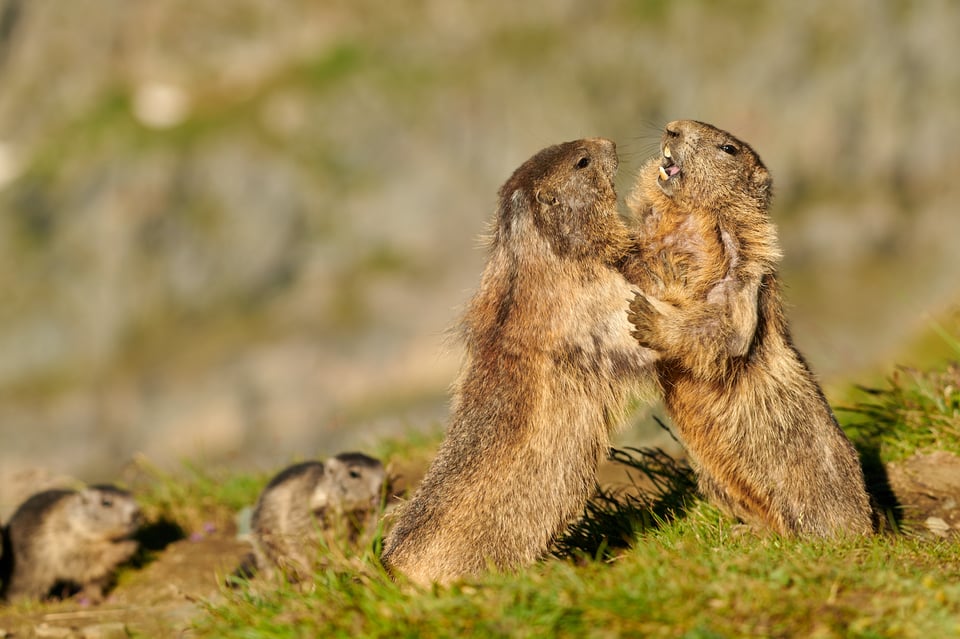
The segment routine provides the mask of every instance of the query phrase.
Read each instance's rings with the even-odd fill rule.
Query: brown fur
[[[406,504],[385,543],[383,563],[417,583],[445,582],[489,568],[508,569],[535,561],[545,553],[552,539],[580,514],[594,486],[598,463],[607,451],[609,430],[617,422],[630,390],[636,388],[656,356],[633,341],[625,311],[632,288],[615,267],[628,242],[628,231],[617,212],[613,179],[618,163],[613,142],[590,138],[548,147],[523,164],[501,188],[488,261],[479,287],[462,320],[467,357],[456,385],[448,434],[414,498]]]
[[[137,530],[141,513],[132,497],[127,493],[109,485],[78,490],[49,490],[33,495],[18,508],[7,525],[7,542],[12,560],[12,573],[4,595],[10,600],[45,598],[58,585],[80,587],[83,596],[94,602],[102,600],[104,589],[109,585],[116,567],[132,557],[139,545],[131,537]]]
[[[661,144],[673,158],[657,158],[643,168],[628,203],[639,218],[640,255],[624,265],[629,278],[644,290],[631,303],[630,317],[639,343],[660,353],[657,370],[667,409],[698,468],[700,489],[711,501],[747,523],[783,534],[830,536],[871,532],[871,512],[857,452],[839,427],[814,376],[790,339],[776,269],[780,257],[775,228],[768,218],[772,181],[760,158],[747,144],[720,130],[701,122],[679,121],[668,124]],[[661,164],[668,172],[680,171],[666,181],[660,177]]]
[[[342,453],[324,463],[314,461],[297,464],[284,470],[274,477],[260,495],[251,520],[255,568],[265,576],[272,579],[277,569],[290,581],[302,581],[316,564],[321,546],[321,534],[328,533],[324,538],[328,543],[341,539],[354,542],[368,528],[379,503],[386,474],[381,461],[359,453]],[[248,566],[241,566],[242,574],[250,572]]]

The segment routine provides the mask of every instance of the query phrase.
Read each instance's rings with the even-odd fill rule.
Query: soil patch
[[[0,609],[0,638],[58,637],[68,639],[109,639],[128,636],[133,633],[148,637],[190,637],[190,622],[201,610],[200,601],[215,601],[222,596],[221,585],[225,576],[231,573],[250,549],[249,544],[227,533],[196,536],[170,544],[150,563],[141,570],[128,570],[121,577],[120,582],[102,605],[86,606],[76,599],[42,604],[20,604]]]

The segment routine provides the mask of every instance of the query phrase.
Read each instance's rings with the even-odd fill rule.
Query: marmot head
[[[91,538],[117,540],[129,538],[138,530],[141,517],[140,509],[130,493],[109,485],[88,487],[75,494],[75,503],[71,505],[71,520],[75,525],[77,531]]]
[[[339,454],[325,462],[325,478],[323,490],[327,495],[322,496],[326,506],[332,506],[343,511],[365,510],[374,508],[379,502],[386,473],[383,465],[379,460],[360,453],[351,452]],[[312,507],[316,510],[318,500],[316,495]]]
[[[602,138],[590,138],[563,143],[545,148],[521,165],[500,189],[494,243],[516,241],[517,251],[531,251],[529,230],[535,230],[538,236],[547,243],[555,255],[573,257],[603,255],[616,245],[623,232],[623,224],[616,210],[616,194],[613,181],[618,165],[615,142]]]
[[[726,210],[732,202],[762,211],[768,210],[772,193],[772,178],[760,158],[749,145],[726,132],[704,123],[690,120],[680,120],[668,123],[661,141],[661,157],[648,165],[648,170],[657,170],[656,184],[666,196],[676,201],[703,209]]]

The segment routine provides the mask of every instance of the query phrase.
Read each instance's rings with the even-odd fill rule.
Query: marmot
[[[255,507],[251,522],[255,568],[269,578],[278,570],[291,581],[302,581],[316,564],[322,531],[353,541],[368,527],[380,501],[386,474],[382,462],[361,453],[342,453],[322,463],[318,461],[309,461],[291,466],[274,477],[262,492]]]
[[[454,389],[448,433],[412,500],[401,507],[396,524],[385,540],[382,560],[387,569],[420,584],[443,583],[490,568],[508,569],[532,562],[544,555],[553,539],[581,513],[595,485],[598,463],[607,454],[609,433],[623,411],[629,392],[641,386],[656,355],[632,339],[626,311],[632,288],[616,267],[629,245],[629,230],[619,215],[613,179],[619,163],[614,142],[597,137],[547,147],[520,166],[499,191],[499,201],[489,244],[489,258],[476,293],[468,305],[461,327],[466,357]]]
[[[117,566],[132,558],[138,547],[138,542],[131,538],[139,530],[140,508],[129,493],[112,486],[94,486],[79,491],[54,489],[37,493],[21,504],[7,524],[6,540],[11,562],[11,574],[4,593],[8,600],[46,598],[58,586],[80,589],[82,596],[95,603],[100,602]]]
[[[629,308],[637,342],[660,353],[657,371],[667,409],[698,470],[700,490],[714,503],[747,523],[781,533],[828,537],[846,534],[865,534],[872,531],[871,509],[857,452],[837,423],[819,385],[790,338],[776,270],[781,256],[775,229],[768,216],[773,184],[768,170],[750,146],[726,132],[697,121],[675,121],[666,126],[660,156],[646,165],[628,202],[639,219],[640,266],[636,261],[624,272],[647,293],[636,295]]]

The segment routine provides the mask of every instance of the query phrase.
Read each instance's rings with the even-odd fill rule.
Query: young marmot
[[[582,510],[595,484],[598,463],[607,453],[609,432],[621,414],[628,395],[650,371],[655,355],[632,339],[625,309],[633,289],[616,267],[629,243],[629,231],[619,216],[613,180],[618,164],[614,142],[596,137],[545,148],[519,167],[501,188],[489,249],[489,257],[480,285],[461,322],[466,358],[454,390],[451,420],[444,442],[412,500],[401,508],[396,525],[386,539],[382,560],[387,568],[421,584],[445,582],[490,568],[508,569],[535,561],[546,552],[550,543]]]
[[[138,548],[138,543],[131,538],[139,528],[140,510],[132,496],[127,492],[111,486],[93,486],[80,491],[66,490],[48,490],[35,494],[19,506],[8,523],[6,532],[11,574],[3,595],[9,600],[46,598],[56,587],[79,588],[82,596],[95,603],[102,600],[105,588],[109,585],[116,567],[131,558]]]
[[[628,203],[639,218],[640,259],[627,263],[626,274],[645,291],[632,301],[629,316],[639,343],[661,354],[656,366],[667,409],[697,466],[701,491],[714,503],[747,523],[783,534],[826,536],[869,533],[872,529],[870,507],[857,452],[838,425],[815,378],[791,341],[776,272],[780,254],[775,229],[768,217],[772,182],[767,170],[751,146],[712,126],[692,120],[668,123],[662,142],[662,156],[645,165]]]
[[[262,492],[255,507],[251,522],[255,568],[270,579],[277,569],[291,581],[302,581],[316,564],[322,534],[327,533],[354,541],[369,526],[380,502],[386,472],[380,461],[360,453],[342,453],[322,463],[317,461],[304,462],[285,469],[272,479]]]

